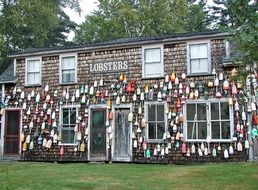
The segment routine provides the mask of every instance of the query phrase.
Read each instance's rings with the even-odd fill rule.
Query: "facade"
[[[78,46],[27,50],[10,55],[14,60],[14,79],[11,84],[3,82],[4,92],[2,109],[1,146],[0,154],[2,158],[16,158],[21,160],[44,161],[61,161],[90,162],[101,161],[151,163],[183,163],[233,161],[242,161],[255,158],[257,154],[257,133],[256,126],[252,121],[252,115],[256,114],[257,100],[257,75],[249,75],[251,82],[246,90],[241,82],[233,82],[231,77],[237,74],[237,70],[229,63],[230,57],[229,44],[224,40],[229,34],[216,31],[189,33],[167,36],[131,38]]]

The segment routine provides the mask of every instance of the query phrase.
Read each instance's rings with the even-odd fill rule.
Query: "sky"
[[[78,24],[81,24],[84,20],[85,16],[91,13],[92,11],[97,9],[98,1],[99,0],[81,0],[80,2],[81,10],[82,8],[81,16],[76,12],[68,8],[66,8],[64,9],[67,14],[68,16],[69,14],[70,19]],[[74,36],[74,34],[73,32],[69,34],[68,39],[70,42]]]
[[[91,13],[92,11],[97,9],[98,4],[98,0],[80,0],[80,5],[82,10],[81,15],[81,17],[79,14],[72,10],[68,8],[64,9],[67,14],[69,15],[70,19],[78,24],[81,24],[84,20],[85,16]],[[73,39],[74,35],[74,34],[72,31],[68,36],[68,40],[71,41]],[[207,4],[211,5],[213,0],[208,0],[207,3]]]

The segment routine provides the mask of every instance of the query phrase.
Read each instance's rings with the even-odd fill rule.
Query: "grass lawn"
[[[0,189],[9,190],[19,189],[22,190],[31,190],[56,189],[60,190],[81,189],[87,190],[92,189],[103,190],[108,189],[112,190],[121,189],[157,190],[174,189],[198,189],[202,190],[206,189],[210,190],[217,189],[230,189],[234,190],[241,189],[245,190],[249,189],[258,190],[258,163],[234,163],[212,164],[183,166],[179,165],[155,165],[133,164],[92,164],[76,163],[70,164],[40,163],[18,162],[10,162],[8,163],[0,163]]]

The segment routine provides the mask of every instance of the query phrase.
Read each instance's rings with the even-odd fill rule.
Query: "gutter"
[[[77,53],[88,51],[105,50],[114,48],[133,47],[151,44],[156,44],[160,43],[167,44],[182,42],[183,41],[196,40],[205,38],[212,39],[220,37],[226,37],[230,35],[227,31],[223,33],[209,34],[196,35],[185,37],[181,37],[158,39],[138,41],[131,42],[125,43],[127,42],[121,43],[118,42],[113,44],[108,44],[108,41],[106,44],[102,45],[97,45],[82,47],[68,49],[48,50],[39,51],[39,52],[24,53],[9,55],[10,58],[19,58],[31,56],[40,56],[45,55],[66,53],[79,52]]]

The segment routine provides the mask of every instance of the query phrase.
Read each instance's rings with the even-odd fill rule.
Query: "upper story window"
[[[145,103],[146,116],[147,128],[147,134],[146,134],[149,141],[158,141],[163,139],[163,135],[166,129],[166,120],[167,122],[165,111],[165,103],[163,102],[149,102]]]
[[[163,46],[161,45],[155,46],[146,46],[142,48],[143,50],[143,58],[142,77],[144,78],[150,78],[163,77],[164,75],[163,55]]]
[[[214,101],[210,100],[211,101],[195,101],[187,102],[185,108],[185,130],[186,140],[193,141],[205,141],[209,135],[213,141],[230,141],[232,136],[233,124],[233,108],[229,106],[228,102],[225,100],[218,101]]]
[[[77,112],[77,107],[73,107],[75,106],[71,107],[63,107],[61,110],[61,143],[64,144],[74,144],[74,136],[75,136],[74,132],[74,128],[76,124]]]
[[[60,77],[60,83],[72,83],[76,82],[77,78],[76,75],[77,73],[76,68],[77,70],[76,56],[74,55],[68,55],[66,56],[61,56],[60,59],[61,62],[60,67],[61,76]]]
[[[188,51],[187,55],[188,59],[187,61],[188,65],[187,67],[188,71],[188,74],[210,74],[211,72],[210,50],[210,46],[209,42],[203,42],[199,43],[188,43],[187,49]]]
[[[39,58],[31,58],[26,60],[26,77],[25,81],[27,86],[41,85],[41,59]]]

